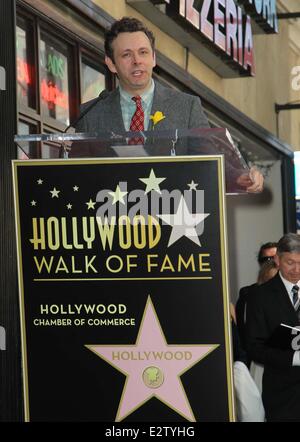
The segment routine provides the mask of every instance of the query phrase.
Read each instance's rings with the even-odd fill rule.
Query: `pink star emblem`
[[[87,345],[86,347],[127,376],[117,413],[116,421],[120,421],[126,417],[154,396],[188,420],[195,421],[194,415],[183,387],[180,376],[198,362],[219,346],[217,345],[168,345],[163,332],[150,297],[149,296],[146,306],[135,345]]]

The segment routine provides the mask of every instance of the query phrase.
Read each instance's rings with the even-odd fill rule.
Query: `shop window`
[[[67,44],[62,43],[45,33],[41,32],[40,51],[40,84],[41,108],[43,116],[50,117],[57,120],[62,123],[68,125],[70,121],[70,116],[69,95],[70,91],[69,68],[69,58],[70,60],[69,50]]]
[[[66,32],[60,27],[56,27],[43,16],[34,13],[25,7],[17,5],[16,44],[17,71],[18,111],[18,134],[23,135],[34,133],[53,133],[62,132],[78,115],[80,104],[98,96],[105,87],[111,90],[114,86],[104,64],[103,55],[99,54],[99,48],[92,48],[88,40],[86,47],[82,39],[78,40],[77,35]],[[18,149],[18,158],[49,158],[58,158],[60,151],[60,146],[55,143],[30,143],[22,143],[22,149]]]
[[[81,67],[82,67],[81,76],[81,85],[82,97],[81,102],[84,103],[98,96],[105,88],[105,76],[99,67],[98,67],[91,61],[83,57]]]
[[[33,27],[30,21],[19,17],[16,32],[16,45],[17,67],[17,92],[19,105],[36,109],[36,73],[34,59]]]

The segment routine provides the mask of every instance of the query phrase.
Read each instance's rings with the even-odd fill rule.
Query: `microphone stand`
[[[94,98],[91,102],[80,114],[71,124],[69,124],[63,132],[63,134],[67,133],[67,132],[71,127],[76,128],[76,126],[86,114],[90,112],[91,109],[95,107],[98,103],[100,101],[108,97],[109,96],[109,92],[107,90],[103,90],[95,100]],[[59,157],[61,158],[68,159],[69,152],[67,147],[64,141],[63,141],[60,147],[60,152]]]

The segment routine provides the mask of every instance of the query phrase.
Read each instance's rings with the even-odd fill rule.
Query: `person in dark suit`
[[[89,110],[79,122],[76,128],[76,132],[106,132],[115,133],[128,131],[149,130],[154,129],[163,131],[175,129],[209,128],[209,123],[203,111],[199,97],[188,94],[163,86],[152,78],[152,72],[156,63],[154,34],[137,18],[124,17],[115,22],[105,34],[105,62],[109,70],[118,77],[119,85],[117,89],[82,106],[81,111]],[[257,169],[251,168],[250,173],[240,181],[248,192],[261,192],[263,185],[263,177]],[[80,147],[72,146],[71,156],[93,156],[90,145],[81,143]],[[188,151],[187,143],[177,142],[176,147],[176,155],[195,154],[195,152]],[[150,155],[158,153],[153,150]],[[138,121],[133,121],[138,115]]]
[[[293,345],[289,345],[284,349],[276,345],[268,343],[272,335],[281,323],[294,327],[300,324],[299,318],[300,314],[298,291],[300,284],[300,235],[290,233],[283,236],[279,241],[277,247],[277,253],[274,258],[279,270],[277,275],[264,284],[253,289],[247,301],[246,320],[246,329],[247,349],[251,358],[256,362],[264,365],[262,395],[267,421],[300,421],[300,350]]]
[[[262,277],[262,273],[266,278],[265,272],[269,270],[269,266],[272,268],[277,249],[277,242],[268,242],[261,245],[258,253],[257,260],[260,267],[258,278],[257,282],[249,286],[242,287],[239,292],[239,296],[235,306],[236,312],[236,318],[237,326],[240,337],[242,347],[246,350],[245,333],[245,318],[247,299],[251,294],[252,290],[256,288],[258,284],[266,281],[259,281]],[[248,367],[251,361],[248,357]],[[276,267],[276,264],[273,265]]]

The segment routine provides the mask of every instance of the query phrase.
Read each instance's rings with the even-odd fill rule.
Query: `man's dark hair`
[[[114,22],[110,29],[106,30],[105,35],[105,40],[104,45],[105,49],[105,53],[114,63],[114,56],[113,52],[112,43],[117,36],[121,33],[128,32],[132,33],[133,32],[144,32],[148,38],[150,42],[153,52],[155,48],[155,38],[153,33],[139,20],[135,18],[131,17],[124,17],[119,20]]]
[[[277,248],[277,243],[275,242],[268,242],[264,244],[263,244],[260,248],[258,255],[258,262],[261,264],[265,262],[266,260],[264,256],[264,252],[266,249],[273,248]],[[268,259],[271,259],[273,257],[268,257]]]
[[[271,273],[278,270],[277,266],[274,260],[272,259],[270,260],[268,260],[263,263],[260,268],[257,280],[257,284],[260,285],[268,281],[271,277],[275,276]]]
[[[277,254],[279,255],[286,252],[291,253],[300,253],[300,235],[293,233],[288,233],[283,236],[279,241],[277,245]]]

